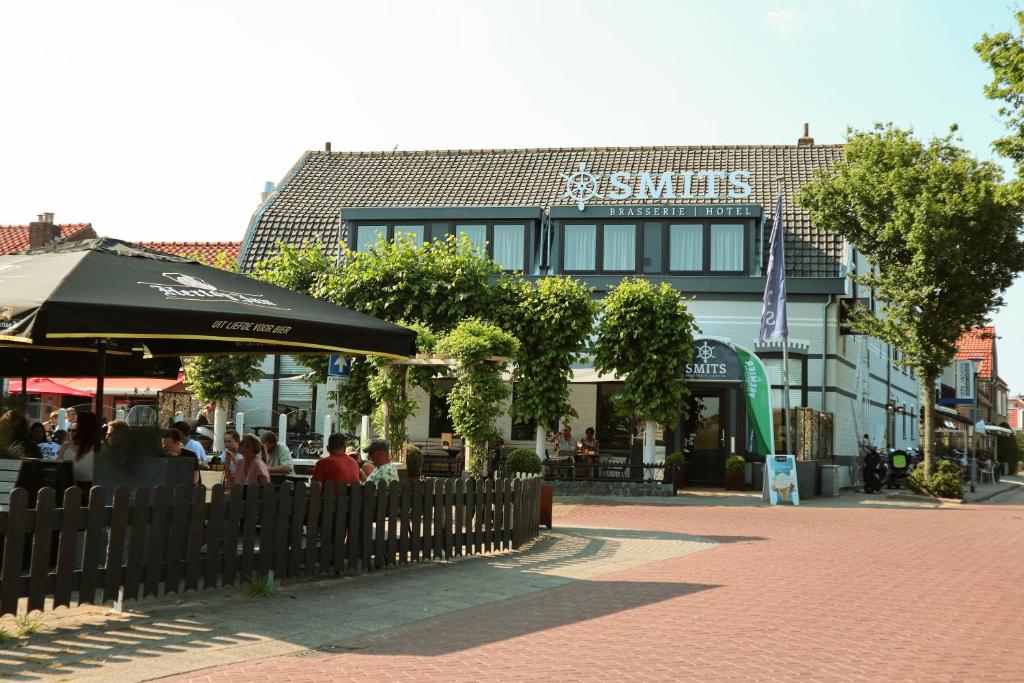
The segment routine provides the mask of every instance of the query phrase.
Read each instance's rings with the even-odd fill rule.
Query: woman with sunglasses
[[[97,418],[94,412],[82,411],[77,413],[77,421],[68,429],[70,440],[63,445],[58,455],[58,460],[71,461],[73,465],[73,474],[77,485],[87,493],[92,484],[94,467],[94,458],[101,446],[102,439]]]

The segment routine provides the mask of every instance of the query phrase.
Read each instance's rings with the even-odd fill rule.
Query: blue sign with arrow
[[[328,376],[333,377],[339,377],[346,378],[350,376],[352,360],[351,357],[344,356],[336,354],[329,355]]]

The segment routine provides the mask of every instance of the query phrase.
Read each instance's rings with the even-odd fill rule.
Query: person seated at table
[[[224,445],[224,449],[220,456],[223,467],[223,482],[226,487],[230,487],[235,483],[234,479],[238,461],[242,459],[242,455],[238,452],[240,436],[236,430],[232,429],[225,430],[223,439]]]
[[[586,476],[593,476],[593,468],[592,466],[597,459],[598,449],[598,442],[595,436],[595,431],[593,427],[589,427],[585,430],[585,434],[578,445],[578,458],[587,465],[587,471]]]
[[[107,444],[111,444],[115,442],[115,440],[122,437],[127,433],[128,425],[125,420],[112,420],[106,423],[106,427],[105,440]]]
[[[79,487],[86,491],[90,488],[93,479],[94,463],[94,456],[99,451],[101,444],[101,436],[98,421],[95,413],[84,411],[76,416],[76,422],[69,430],[69,440],[63,444],[58,455],[58,460],[69,461],[73,462],[73,473],[75,480]]]
[[[310,426],[307,420],[305,411],[299,410],[295,412],[295,417],[290,430],[298,434],[307,434],[310,430]]]
[[[264,457],[264,448],[259,438],[252,434],[246,434],[239,439],[238,451],[242,456],[241,460],[236,460],[236,464],[233,483],[244,485],[254,485],[263,486],[270,482],[270,475]]]
[[[396,465],[390,460],[389,447],[389,442],[377,439],[370,443],[364,450],[375,467],[366,479],[366,483],[387,484],[400,481]]]
[[[195,439],[191,437],[191,429],[188,423],[184,421],[174,423],[173,428],[179,431],[182,439],[182,446],[195,454],[201,467],[207,468],[207,455],[204,447]]]
[[[352,458],[357,465],[359,472],[360,481],[365,482],[367,478],[374,468],[372,462],[360,458],[358,446],[348,445],[345,449],[346,455]]]
[[[565,458],[572,459],[576,452],[576,443],[574,442],[570,423],[565,422],[562,430],[549,437],[547,441],[556,445],[556,449],[560,458]]]
[[[316,462],[312,476],[313,481],[319,482],[324,486],[330,484],[334,486],[356,484],[360,483],[360,468],[355,459],[349,455],[346,446],[346,440],[343,434],[336,433],[329,436],[327,445],[328,456],[320,459]]]
[[[261,434],[260,438],[265,449],[266,455],[266,463],[270,473],[275,474],[292,474],[294,473],[291,453],[285,444],[279,444],[277,434],[271,430],[266,430]]]
[[[204,406],[197,414],[196,419],[196,424],[197,428],[201,426],[213,425],[216,409],[216,403],[211,401]]]
[[[45,460],[55,460],[61,445],[49,440],[45,426],[41,423],[37,422],[31,425],[30,430],[30,439],[38,450],[41,458]]]
[[[171,428],[164,433],[161,438],[161,445],[165,454],[170,457],[184,457],[194,460],[194,468],[193,483],[197,485],[200,481],[200,468],[198,456],[195,452],[187,448],[182,445],[183,439],[181,431],[175,428]]]

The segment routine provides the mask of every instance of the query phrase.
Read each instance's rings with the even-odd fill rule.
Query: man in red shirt
[[[346,440],[344,435],[336,433],[331,435],[328,440],[328,456],[317,461],[311,478],[325,486],[329,483],[336,485],[360,484],[359,466],[354,459],[346,455]]]

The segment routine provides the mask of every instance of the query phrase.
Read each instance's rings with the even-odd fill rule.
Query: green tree
[[[680,414],[687,413],[686,398],[690,393],[684,379],[685,365],[692,357],[694,334],[699,330],[683,296],[665,282],[656,288],[647,279],[626,278],[610,291],[601,303],[596,340],[592,349],[595,367],[599,372],[613,374],[623,378],[624,386],[616,398],[616,408],[647,420],[647,445],[646,460],[653,460],[654,422],[674,426]]]
[[[406,423],[409,417],[415,414],[419,406],[409,393],[411,386],[417,386],[429,393],[434,389],[434,369],[429,366],[413,366],[394,362],[383,357],[371,356],[368,360],[374,371],[368,381],[368,391],[376,406],[373,415],[376,430],[390,440],[394,454],[404,455],[407,439]],[[403,323],[417,332],[417,354],[433,354],[436,340],[431,330],[424,325]]]
[[[585,349],[585,344],[592,329],[596,309],[591,290],[578,280],[565,277],[547,277],[533,282],[512,277],[500,283],[501,300],[508,302],[509,311],[504,315],[508,331],[520,340],[519,349],[515,356],[512,378],[515,389],[512,416],[519,421],[537,423],[538,448],[543,449],[543,427],[564,417],[575,417],[576,413],[569,401],[569,376],[573,363]]]
[[[1022,212],[1020,195],[1002,182],[1002,173],[995,164],[977,161],[953,142],[952,134],[925,143],[915,139],[910,131],[878,124],[872,131],[849,131],[845,159],[830,170],[821,170],[799,193],[798,202],[810,211],[815,228],[840,234],[871,263],[870,272],[853,275],[854,281],[873,290],[882,310],[877,316],[860,309],[852,321],[853,329],[893,345],[905,355],[907,365],[917,368],[922,385],[925,474],[934,474],[934,401],[931,396],[937,376],[954,358],[957,340],[965,330],[984,323],[988,314],[1003,303],[1003,293],[1024,265],[1024,251],[1019,234]]]
[[[450,369],[456,381],[448,398],[450,413],[455,431],[461,436],[466,447],[468,469],[475,476],[486,474],[487,442],[496,435],[495,420],[502,412],[502,404],[509,396],[509,387],[501,377],[506,363],[496,362],[491,358],[515,356],[519,343],[516,339],[496,326],[476,318],[471,318],[462,322],[446,336],[438,340],[437,352],[452,357],[456,364]]]
[[[325,247],[320,242],[305,242],[297,247],[279,241],[277,252],[255,266],[252,276],[256,279],[294,291],[315,295],[322,293],[324,283],[337,267],[336,263],[327,255]],[[306,381],[313,385],[323,384],[327,381],[329,356],[317,354],[302,354],[293,356],[295,360],[312,370]]]
[[[1007,30],[993,35],[983,34],[981,40],[974,45],[974,49],[993,72],[993,79],[983,90],[989,99],[1003,101],[998,112],[1009,134],[994,141],[993,146],[997,152],[1013,160],[1019,168],[1024,164],[1024,10],[1014,15],[1020,32],[1015,35]]]
[[[238,398],[252,396],[247,387],[264,376],[260,365],[266,356],[255,354],[216,355],[196,356],[184,359],[185,381],[191,392],[202,400],[216,403],[217,407],[214,422],[214,449],[223,448],[223,435],[228,406]]]
[[[393,322],[404,321],[429,325],[438,334],[446,333],[470,317],[489,318],[496,301],[490,282],[500,274],[501,268],[472,245],[468,239],[450,236],[443,240],[434,240],[419,247],[413,239],[406,237],[377,243],[366,252],[345,252],[345,267],[334,271],[323,283],[323,297],[337,304]]]

